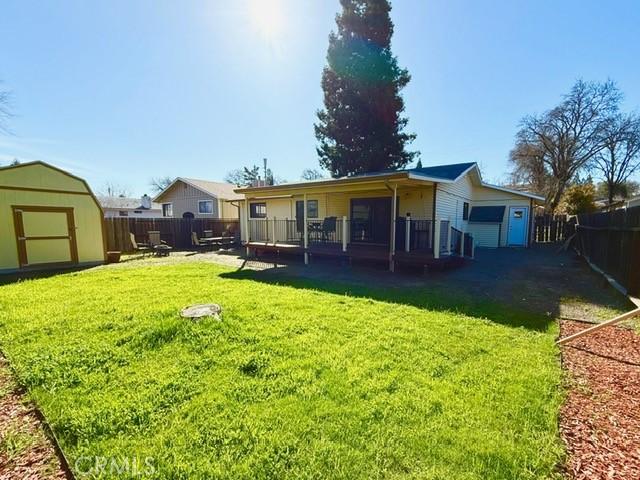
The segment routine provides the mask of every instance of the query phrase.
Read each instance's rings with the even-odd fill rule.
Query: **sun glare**
[[[282,0],[249,0],[249,13],[252,25],[258,32],[269,40],[273,40],[281,35],[284,25],[284,16]]]

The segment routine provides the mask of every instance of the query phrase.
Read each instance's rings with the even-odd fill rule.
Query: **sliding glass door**
[[[385,197],[380,198],[360,198],[351,200],[351,242],[384,245],[388,245],[390,240],[391,202],[391,198]]]

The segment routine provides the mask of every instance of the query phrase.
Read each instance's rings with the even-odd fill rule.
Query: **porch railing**
[[[411,217],[398,217],[396,220],[396,251],[432,250],[432,221],[430,220]]]
[[[460,255],[464,252],[462,252],[463,232],[455,228],[451,227],[450,243],[449,250],[451,254]]]
[[[436,257],[449,254],[473,257],[474,253],[473,236],[451,226],[448,220],[436,220],[435,228],[432,220],[407,217],[398,217],[395,222],[395,251],[431,251]],[[323,219],[308,219],[306,223],[308,247],[322,247],[341,248],[346,251],[350,242],[367,242],[373,235],[374,224],[365,220],[350,220],[345,217],[327,217]],[[299,219],[263,218],[265,219],[248,219],[248,242],[304,246],[305,223]],[[435,234],[436,245],[433,244]]]
[[[248,221],[249,233],[248,241],[258,242],[273,243],[295,245],[302,245],[304,232],[302,228],[295,219],[286,219],[266,218],[264,219],[251,219]]]

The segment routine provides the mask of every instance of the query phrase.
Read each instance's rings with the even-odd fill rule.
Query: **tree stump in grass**
[[[180,313],[182,317],[191,319],[198,320],[204,317],[212,317],[217,320],[221,320],[220,316],[222,312],[221,306],[217,304],[198,304],[183,308]]]

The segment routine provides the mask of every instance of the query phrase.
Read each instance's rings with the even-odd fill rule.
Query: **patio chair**
[[[197,250],[205,250],[208,246],[208,245],[201,242],[197,234],[197,232],[192,232],[191,234],[191,238],[192,246]]]
[[[165,241],[161,240],[159,231],[148,231],[149,243],[153,251],[156,256],[169,256],[172,247],[168,245]]]
[[[137,243],[134,234],[130,232],[130,241],[135,252],[141,253],[143,257],[148,253],[152,253],[153,251],[152,246],[148,244],[141,243]]]

